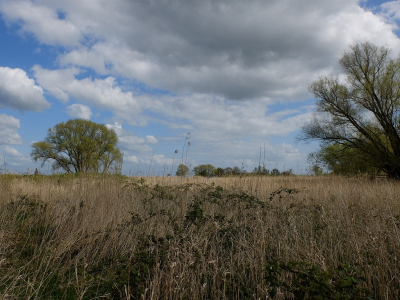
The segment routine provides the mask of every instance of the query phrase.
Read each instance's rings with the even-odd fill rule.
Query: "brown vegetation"
[[[123,299],[272,299],[299,299],[300,295],[306,299],[316,299],[315,289],[326,288],[332,300],[336,292],[342,292],[349,299],[364,299],[368,294],[375,299],[394,299],[398,297],[400,286],[400,183],[395,181],[334,177],[299,177],[165,178],[133,178],[113,176],[23,176],[5,175],[0,178],[0,299],[90,299],[94,298]],[[302,279],[303,292],[296,285],[296,275]]]

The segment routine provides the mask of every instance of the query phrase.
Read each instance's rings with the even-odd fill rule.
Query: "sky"
[[[400,53],[400,1],[316,0],[112,0],[0,0],[0,169],[18,173],[32,172],[36,167],[43,173],[52,173],[51,165],[31,161],[32,142],[44,140],[50,127],[70,119],[81,118],[104,124],[116,131],[119,138],[119,147],[124,154],[123,175],[161,175],[175,172],[178,165],[183,162],[191,168],[207,163],[222,168],[237,166],[251,172],[262,161],[267,169],[291,170],[299,174],[307,173],[307,156],[318,149],[318,143],[295,142],[302,127],[313,114],[315,100],[308,90],[309,85],[320,76],[342,73],[338,61],[351,43],[368,41],[377,45],[391,48],[394,58]]]

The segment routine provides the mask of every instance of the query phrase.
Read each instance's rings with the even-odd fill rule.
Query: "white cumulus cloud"
[[[387,20],[393,24],[395,29],[398,29],[398,25],[395,22],[400,20],[400,1],[398,0],[396,1],[390,1],[386,2],[381,5],[382,10],[382,14],[386,19]]]
[[[32,111],[41,111],[50,108],[50,103],[46,101],[43,95],[43,89],[39,86],[35,84],[35,81],[27,76],[26,72],[18,68],[14,69],[6,67],[0,67],[0,108],[9,108],[23,111],[27,110]]]
[[[112,129],[116,131],[121,132],[120,130],[122,129],[122,124],[119,123],[115,121],[114,124],[106,124],[106,127],[110,129]]]
[[[22,155],[19,151],[12,147],[10,147],[6,145],[5,146],[1,146],[1,147],[3,151],[4,155],[14,157],[22,157]]]
[[[157,144],[158,142],[158,140],[152,135],[147,135],[146,137],[146,141],[150,144]]]
[[[0,114],[0,145],[7,145],[5,144],[15,145],[22,144],[22,140],[17,131],[20,127],[20,120],[8,115],[4,114]]]
[[[1,2],[0,9],[5,19],[10,22],[16,22],[20,23],[22,31],[34,34],[40,41],[47,44],[69,46],[78,45],[80,40],[83,38],[79,29],[76,24],[69,20],[67,15],[65,19],[61,20],[58,16],[57,10],[39,3],[41,1],[8,1],[6,0]]]
[[[80,104],[72,104],[66,108],[66,111],[68,115],[74,118],[78,118],[90,120],[92,113],[91,109],[88,106]]]
[[[133,163],[137,163],[139,162],[139,158],[137,156],[131,155],[127,155],[129,156],[124,156],[124,162]]]
[[[114,77],[108,77],[104,79],[96,79],[92,80],[92,78],[76,79],[76,75],[80,74],[80,70],[74,68],[70,69],[52,70],[44,69],[39,66],[34,66],[33,70],[37,81],[50,93],[62,101],[67,102],[71,96],[86,104],[95,106],[102,110],[110,110],[128,119],[132,119],[132,112],[136,115],[140,115],[141,109],[137,100],[130,91],[123,91],[118,85]]]

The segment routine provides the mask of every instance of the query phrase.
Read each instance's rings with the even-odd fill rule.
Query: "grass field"
[[[239,177],[217,178],[134,178],[130,177],[82,175],[28,176],[4,175],[0,177],[0,298],[5,299],[400,299],[400,183],[395,181],[339,177]]]

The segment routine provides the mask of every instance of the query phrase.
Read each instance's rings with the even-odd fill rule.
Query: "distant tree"
[[[257,167],[256,166],[252,172],[254,174],[262,174],[262,169],[264,169],[260,166]]]
[[[228,167],[224,169],[224,174],[227,175],[237,175],[247,173],[247,171],[243,169],[245,168],[240,169],[240,168],[236,166],[232,168],[230,167]]]
[[[264,167],[262,170],[262,174],[266,175],[270,175],[270,170],[269,170]]]
[[[276,176],[280,175],[281,174],[279,170],[275,168],[273,170],[272,168],[271,175]]]
[[[252,173],[255,174],[264,175],[268,175],[270,174],[270,170],[269,170],[264,167],[258,166],[259,167],[255,167]]]
[[[337,175],[345,175],[363,173],[373,173],[375,170],[374,163],[368,160],[364,157],[364,153],[356,149],[348,148],[340,144],[334,143],[335,144],[330,144],[320,147],[319,151],[309,154],[308,160],[310,164],[325,168]]]
[[[284,171],[280,174],[284,176],[288,176],[293,175],[293,173],[292,169],[289,169]]]
[[[224,169],[225,176],[226,175],[232,175],[232,171],[233,172],[231,167],[228,167]]]
[[[312,166],[311,169],[312,174],[316,176],[321,176],[323,174],[323,170],[322,169],[319,165],[316,164]]]
[[[193,171],[196,176],[199,176],[208,177],[212,175],[213,175],[213,171],[215,168],[213,165],[209,164],[205,165],[202,165],[194,167]]]
[[[112,170],[112,166],[121,165],[123,160],[123,156],[117,146],[118,139],[116,134],[112,129],[108,129],[105,125],[92,122],[88,120],[79,119],[75,119],[60,123],[48,130],[48,134],[44,141],[36,142],[32,145],[33,149],[31,155],[34,161],[41,161],[43,166],[47,160],[53,161],[53,169],[62,169],[69,173],[87,172],[106,173]]]
[[[188,169],[190,168],[183,164],[180,164],[178,167],[177,171],[176,172],[176,176],[179,176],[184,177],[188,174],[190,170]]]
[[[236,166],[232,168],[231,174],[233,175],[237,175],[241,173],[241,169],[238,167]]]
[[[213,175],[217,176],[221,176],[225,175],[225,171],[224,169],[219,167],[219,168],[214,169],[213,171]]]
[[[299,138],[306,141],[313,140],[320,141],[323,147],[330,146],[340,146],[340,151],[336,154],[345,155],[351,155],[356,153],[367,165],[383,171],[393,178],[400,179],[400,57],[396,59],[390,59],[390,49],[383,47],[378,47],[370,43],[352,44],[348,52],[346,51],[340,61],[343,70],[347,76],[345,84],[341,82],[337,76],[322,77],[313,82],[309,89],[314,95],[317,100],[314,118],[303,127],[303,135]],[[350,161],[350,157],[344,160]]]

